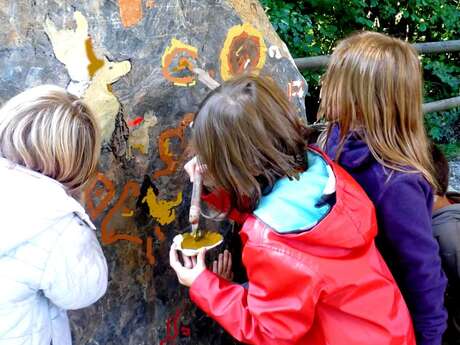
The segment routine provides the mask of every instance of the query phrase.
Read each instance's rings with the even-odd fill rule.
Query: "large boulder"
[[[299,111],[299,117],[304,115],[303,100],[307,86],[285,46],[271,26],[260,4],[253,0],[94,0],[88,1],[66,0],[13,0],[0,3],[0,44],[0,103],[28,87],[46,83],[56,84],[82,96],[96,115],[103,134],[103,146],[99,173],[95,181],[88,186],[82,198],[88,212],[97,227],[110,270],[110,284],[106,296],[93,306],[70,314],[75,345],[92,344],[116,345],[125,344],[222,344],[230,342],[223,331],[192,306],[185,288],[180,287],[168,263],[169,246],[174,235],[187,230],[190,185],[182,170],[188,126],[198,105],[209,90],[191,70],[199,67],[218,83],[248,70],[271,75],[284,89]],[[228,231],[228,225],[210,222],[206,226]]]

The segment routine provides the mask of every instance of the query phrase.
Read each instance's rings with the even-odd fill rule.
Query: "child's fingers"
[[[230,252],[228,250],[227,259],[227,271],[229,275],[233,276],[232,267],[232,256]]]
[[[198,254],[196,258],[196,266],[198,266],[202,268],[205,268],[205,261],[206,249],[201,249],[198,253]]]
[[[178,273],[183,266],[182,265],[179,260],[178,254],[176,249],[177,249],[175,244],[173,244],[170,249],[169,257],[170,261],[170,266]]]
[[[218,257],[218,271],[221,276],[224,272],[223,264],[224,262],[223,258],[223,254],[221,252]]]
[[[195,267],[197,264],[197,258],[198,257],[194,256],[192,258],[192,267]]]
[[[194,178],[196,171],[197,161],[196,157],[195,157],[190,160],[184,165],[184,169],[187,173],[189,175],[190,181],[191,182],[193,183],[194,182]]]
[[[182,254],[182,258],[184,263],[184,266],[187,268],[191,268],[193,267],[192,260],[191,261],[190,257],[186,256],[187,255]]]
[[[230,265],[232,264],[228,262],[232,261],[229,259],[229,254],[230,254],[228,250],[225,250],[223,254],[223,268],[225,272],[228,272],[228,267],[229,263]]]
[[[216,260],[213,261],[212,269],[214,273],[218,274],[218,264]]]

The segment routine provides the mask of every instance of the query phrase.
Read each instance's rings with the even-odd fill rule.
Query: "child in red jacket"
[[[347,173],[315,148],[307,147],[305,139],[306,130],[280,88],[270,79],[251,76],[244,76],[226,82],[206,97],[193,123],[192,146],[197,156],[189,165],[194,165],[191,176],[204,170],[204,179],[214,192],[203,197],[216,208],[227,213],[228,217],[242,224],[243,262],[246,268],[249,282],[247,288],[223,279],[205,268],[203,251],[194,260],[185,260],[185,267],[180,263],[175,245],[170,248],[170,263],[182,284],[190,287],[190,298],[238,340],[250,344],[278,345],[308,344],[351,345],[415,344],[413,329],[407,308],[389,270],[374,245],[377,228],[373,205],[359,186]]]

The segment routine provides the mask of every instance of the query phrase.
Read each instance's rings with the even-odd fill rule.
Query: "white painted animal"
[[[75,10],[74,17],[76,24],[76,29],[62,30],[58,30],[53,22],[47,17],[44,27],[47,34],[52,44],[56,58],[65,65],[71,79],[71,82],[67,89],[71,92],[83,97],[85,101],[95,116],[101,130],[102,138],[103,142],[109,142],[115,127],[115,119],[120,109],[120,103],[113,93],[109,90],[109,85],[115,82],[130,71],[131,65],[129,61],[124,61],[120,62],[110,61],[106,58],[98,59],[93,52],[88,31],[88,22],[81,12]],[[98,63],[97,68],[90,71],[90,65],[94,62]]]
[[[87,40],[89,39],[88,30],[88,22],[81,12],[75,11],[73,15],[76,22],[76,30],[68,29],[58,30],[56,26],[49,17],[46,18],[44,26],[45,31],[51,42],[56,58],[65,65],[71,80],[72,85],[68,85],[72,88],[78,89],[78,86],[72,84],[80,84],[87,85],[90,79],[90,76],[88,67],[91,63],[87,53]]]
[[[110,61],[104,57],[104,64],[94,75],[89,86],[86,90],[83,96],[83,99],[95,116],[100,127],[102,139],[103,142],[109,142],[115,127],[115,120],[120,108],[120,104],[118,100],[109,88],[109,85],[115,82],[130,71],[131,65],[129,61],[120,61],[122,62]]]

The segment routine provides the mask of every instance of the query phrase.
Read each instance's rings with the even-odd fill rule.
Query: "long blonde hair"
[[[325,117],[330,123],[329,129],[337,122],[340,128],[340,140],[337,161],[349,130],[357,131],[368,146],[375,159],[384,166],[395,170],[413,173],[421,173],[436,190],[437,185],[434,175],[428,148],[428,141],[424,126],[422,107],[422,74],[418,54],[410,44],[399,39],[373,32],[361,32],[345,39],[338,44],[333,53],[322,82],[320,109],[318,113],[318,117]]]
[[[0,156],[25,167],[43,174],[60,182],[71,191],[77,190],[95,173],[100,152],[100,137],[98,128],[94,118],[89,110],[81,100],[60,87],[49,85],[44,85],[29,89],[17,95],[4,104],[0,111]]]
[[[253,210],[257,204],[262,194],[263,187],[269,189],[279,177],[297,178],[299,172],[308,166],[305,158],[306,140],[308,131],[284,93],[274,81],[266,77],[257,77],[253,75],[244,75],[225,82],[204,100],[194,120],[191,142],[192,149],[199,159],[200,164],[206,164],[208,177],[216,188],[222,188],[230,194],[233,205],[240,209]]]

